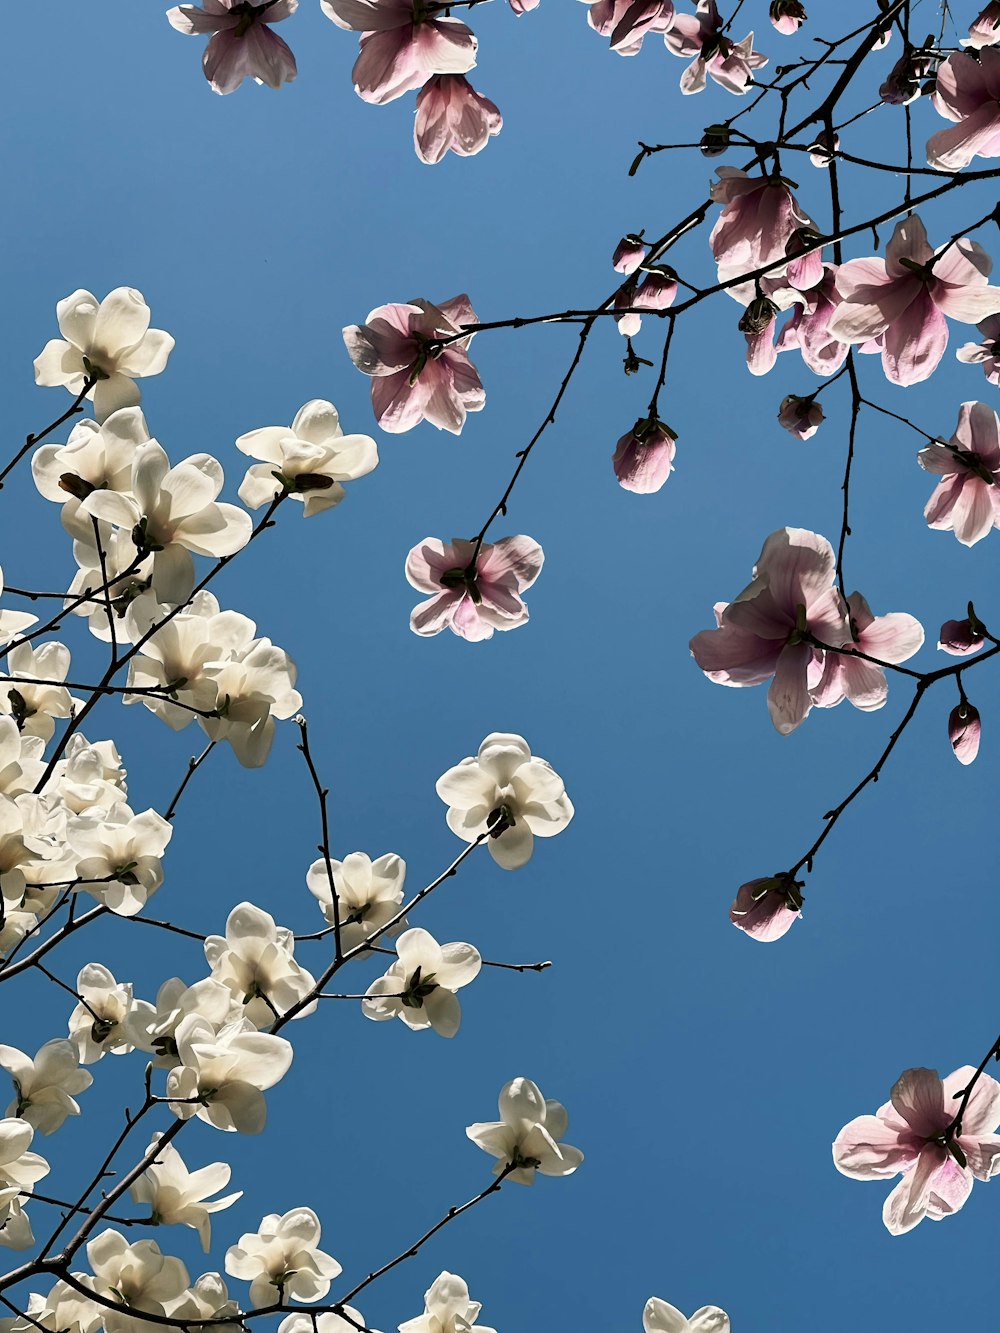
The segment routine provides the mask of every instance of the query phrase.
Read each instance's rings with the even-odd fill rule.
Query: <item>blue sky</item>
[[[181,1148],[191,1168],[228,1155],[244,1200],[216,1221],[217,1253],[267,1212],[312,1205],[350,1286],[489,1181],[489,1161],[464,1139],[465,1125],[492,1117],[500,1084],[523,1073],[570,1108],[570,1138],[587,1156],[574,1178],[505,1189],[374,1288],[361,1309],[384,1330],[420,1312],[423,1290],[443,1267],[463,1274],[500,1333],[581,1326],[636,1333],[646,1297],[726,1307],[738,1333],[809,1326],[810,1333],[981,1327],[991,1302],[975,1275],[992,1271],[1000,1187],[978,1187],[960,1216],[894,1240],[881,1225],[882,1186],[851,1183],[832,1168],[829,1144],[846,1120],[877,1108],[904,1067],[976,1064],[998,1025],[988,950],[1000,920],[988,858],[998,776],[989,667],[967,681],[984,718],[984,750],[971,770],[956,764],[945,737],[951,686],[934,687],[877,787],[865,793],[829,838],[807,887],[807,916],[780,945],[755,946],[726,920],[736,887],[794,862],[819,832],[821,817],[873,762],[909,697],[895,684],[884,712],[818,711],[789,739],[772,731],[762,690],[723,690],[705,681],[686,644],[746,582],[765,535],[786,523],[837,537],[848,412],[843,382],[823,395],[828,422],[804,445],[776,426],[779,400],[816,383],[794,355],[761,381],[746,374],[736,303],[716,296],[680,324],[660,412],[679,434],[676,473],[654,498],[621,492],[610,468],[615,441],[646,408],[652,379],[622,376],[623,343],[610,323],[595,332],[582,370],[494,532],[530,533],[547,552],[526,628],[480,645],[411,635],[404,555],[421,537],[474,534],[493,506],[572,356],[576,332],[560,326],[480,336],[472,345],[488,400],[458,439],[425,425],[403,437],[374,430],[366,381],[348,362],[339,330],[383,302],[468,293],[483,320],[598,303],[614,287],[609,255],[623,230],[658,232],[705,194],[713,165],[695,153],[662,154],[629,179],[636,141],[688,140],[737,107],[721,89],[682,99],[677,62],[654,37],[636,61],[619,60],[586,25],[584,6],[552,0],[519,21],[497,4],[472,13],[482,47],[474,84],[502,107],[505,129],[479,158],[424,167],[411,151],[412,100],[367,107],[349,85],[356,44],[309,2],[281,29],[299,56],[299,82],[277,94],[250,85],[223,100],[200,77],[201,42],[172,32],[154,0],[52,1],[6,14],[6,255],[4,360],[10,446],[61,411],[65,395],[33,386],[30,361],[55,332],[54,303],[76,287],[137,286],[178,343],[167,372],[143,388],[149,426],[174,460],[206,449],[222,459],[232,500],[244,466],[232,440],[256,426],[288,422],[307,398],[332,398],[347,428],[377,435],[382,463],[335,512],[307,522],[289,514],[217,583],[217,593],[295,657],[318,765],[330,787],[333,854],[399,852],[415,890],[458,852],[433,782],[493,730],[516,730],[564,776],[577,816],[516,875],[475,856],[417,919],[442,940],[470,940],[491,960],[554,960],[544,975],[487,974],[463,992],[464,1028],[453,1042],[369,1022],[351,1005],[294,1026],[295,1066],[269,1098],[270,1128],[259,1141],[193,1127]],[[221,932],[230,907],[247,897],[301,933],[322,924],[303,882],[319,836],[313,794],[287,725],[264,771],[242,771],[227,753],[214,755],[182,804],[154,912],[196,929]],[[917,436],[870,414],[859,432],[847,574],[876,610],[912,612],[928,631],[917,667],[940,666],[936,630],[972,597],[986,623],[998,622],[994,534],[970,552],[921,518],[932,483],[916,464]],[[165,807],[197,742],[138,710],[107,705],[87,733],[119,740],[135,808]],[[115,922],[56,955],[62,978],[94,958],[151,1000],[162,977],[204,973],[199,947]],[[2,565],[7,582],[60,588],[74,573],[68,541],[25,470],[6,487]],[[81,1119],[45,1143],[55,1193],[112,1138],[123,1099],[139,1100],[143,1064],[138,1057],[101,1061]],[[874,358],[861,364],[865,392],[948,437],[963,399],[995,402],[996,390],[953,352],[975,332],[953,324],[949,352],[930,386],[889,387]],[[3,1016],[0,1040],[27,1048],[63,1031],[69,1008],[39,978]],[[923,212],[933,242],[990,209],[989,184]],[[854,128],[844,146],[900,154],[902,113],[889,109]],[[809,47],[772,32],[762,0],[741,14],[774,65]],[[899,184],[845,175],[845,206],[855,216],[895,197]],[[803,158],[787,168],[817,222],[827,219],[826,179]],[[704,284],[714,277],[704,228],[675,253],[681,273]],[[82,671],[100,660],[75,623],[65,636]],[[914,107],[917,149],[941,122],[928,105]],[[836,7],[843,27],[868,18],[875,4],[854,0]],[[154,1237],[200,1271],[187,1234]],[[649,320],[636,350],[655,360],[662,330]],[[917,27],[937,27],[935,6],[914,6]],[[300,959],[318,972],[323,945]]]

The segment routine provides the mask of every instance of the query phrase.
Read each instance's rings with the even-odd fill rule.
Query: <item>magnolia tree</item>
[[[709,123],[680,142],[640,143],[630,174],[673,152],[718,160],[711,189],[609,242],[606,294],[567,310],[479,319],[472,292],[382,303],[343,329],[342,361],[369,378],[374,422],[342,421],[332,401],[308,400],[287,424],[261,424],[218,451],[170,458],[140,407],[144,380],[170,372],[174,343],[138,289],[54,291],[55,326],[34,359],[40,418],[62,392],[55,417],[5,463],[0,482],[27,468],[73,575],[60,587],[7,586],[0,615],[0,984],[5,985],[0,1063],[11,1085],[0,1131],[0,1244],[17,1253],[0,1283],[3,1333],[129,1333],[271,1326],[283,1333],[364,1331],[368,1289],[431,1245],[448,1265],[445,1229],[504,1188],[587,1171],[544,1070],[497,1068],[498,1101],[464,1135],[494,1161],[479,1194],[416,1221],[411,1242],[366,1275],[343,1273],[311,1204],[263,1214],[256,1230],[237,1235],[224,1216],[249,1187],[226,1160],[230,1135],[267,1135],[268,1093],[294,1070],[297,1033],[356,1006],[365,1018],[452,1039],[462,1023],[461,994],[489,971],[540,972],[551,964],[484,958],[473,942],[437,938],[422,922],[426,901],[455,876],[474,877],[485,856],[531,884],[536,839],[560,835],[574,819],[573,775],[533,752],[533,738],[500,729],[477,737],[416,801],[457,838],[454,857],[415,889],[402,856],[374,847],[335,854],[326,783],[334,760],[313,752],[294,660],[227,599],[225,570],[258,542],[276,551],[296,514],[321,523],[378,466],[392,468],[390,437],[427,423],[456,435],[488,404],[471,343],[539,324],[570,324],[578,335],[571,362],[482,527],[462,538],[430,533],[397,558],[416,594],[409,629],[479,643],[528,625],[531,591],[544,574],[543,544],[508,518],[599,326],[613,320],[623,340],[625,373],[644,385],[639,415],[623,396],[621,438],[606,445],[608,480],[639,498],[684,484],[672,475],[686,443],[661,415],[661,403],[684,401],[671,361],[700,307],[745,335],[747,372],[763,377],[791,352],[808,391],[775,402],[777,422],[797,441],[826,439],[825,408],[839,394],[847,414],[840,531],[764,530],[689,640],[693,671],[728,687],[764,685],[772,726],[788,738],[819,708],[883,709],[892,683],[907,705],[795,861],[745,866],[746,882],[719,890],[719,911],[753,944],[793,950],[820,852],[884,775],[919,709],[939,709],[941,739],[967,767],[980,752],[983,665],[1000,652],[985,615],[956,587],[952,620],[925,628],[917,605],[893,611],[895,588],[869,568],[862,593],[846,577],[857,434],[865,418],[883,418],[913,435],[912,466],[928,472],[925,524],[980,554],[1000,519],[1000,288],[989,283],[1000,208],[989,196],[1000,150],[1000,3],[964,16],[961,41],[950,41],[948,4],[927,36],[930,6],[883,0],[836,31],[796,0],[741,0],[726,14],[711,0],[602,0],[577,13],[618,59],[662,42],[680,85],[664,98],[666,124]],[[893,1236],[953,1214],[1000,1169],[1000,1086],[987,1071],[1000,1052],[956,1026],[953,1073],[905,1067],[884,1039],[885,1079],[833,1142],[833,1166],[847,1177],[887,1182],[882,1218]],[[296,744],[315,805],[318,855],[265,903],[234,898],[225,921],[174,909],[170,839],[193,789],[211,801],[211,753],[229,747],[249,782],[268,783],[268,758],[282,733]],[[470,84],[478,38],[457,13],[474,7],[398,0],[319,0],[324,16],[360,38],[354,89],[372,104],[415,94],[415,150],[424,163],[480,153],[503,127],[498,107]],[[295,79],[295,0],[207,0],[165,14],[174,30],[203,40],[202,71],[215,93],[256,96],[245,80],[277,89]],[[162,810],[130,803],[126,752],[113,737],[117,704],[142,705],[148,727],[202,735]],[[111,1056],[125,1056],[130,1088],[125,1116],[102,1107],[82,1188],[63,1185],[57,1134],[95,1099]],[[464,1278],[444,1267],[412,1309],[399,1310],[400,1333],[488,1333]],[[943,402],[922,425],[884,402],[886,386],[917,386],[953,357],[969,365],[967,401]],[[688,1315],[656,1295],[632,1315],[650,1333],[723,1333],[730,1317],[711,1303]],[[144,926],[185,957],[161,976],[130,974],[120,938]],[[18,987],[44,980],[47,1039],[37,1045],[20,1036]],[[198,1276],[173,1251],[178,1226],[195,1231],[209,1269]],[[898,195],[874,212],[865,207],[864,181],[890,181]],[[887,121],[893,156],[873,155],[866,128]],[[907,666],[929,638],[946,655],[943,666]],[[492,649],[453,645],[463,674]],[[929,137],[915,123],[918,101],[937,117]],[[311,931],[293,931],[302,903],[318,914]],[[246,469],[230,500],[224,474]],[[742,365],[724,371],[738,398]],[[519,19],[538,3],[509,0]]]

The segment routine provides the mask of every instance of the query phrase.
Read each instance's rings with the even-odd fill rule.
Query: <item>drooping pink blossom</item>
[[[298,9],[298,0],[211,0],[203,0],[202,5],[182,4],[169,10],[166,16],[172,27],[186,35],[211,35],[203,55],[203,72],[213,90],[221,95],[231,93],[248,77],[275,90],[296,78],[297,68],[294,55],[282,38],[272,31],[270,26],[287,18]]]
[[[810,637],[827,644],[844,643],[851,635],[835,582],[836,560],[831,544],[822,536],[804,529],[782,528],[768,536],[754,569],[752,581],[733,602],[716,604],[717,629],[699,632],[689,644],[698,666],[713,682],[733,686],[750,686],[772,680],[767,700],[772,723],[785,736],[799,726],[814,705],[810,692],[823,675],[825,653],[813,647]]]
[[[354,86],[359,96],[368,102],[383,104],[420,87],[434,74],[466,74],[476,63],[477,40],[472,30],[456,18],[440,16],[440,10],[426,11],[420,0],[321,0],[322,11],[339,27],[361,33],[359,55],[353,70]]]
[[[982,403],[968,402],[961,405],[955,433],[947,444],[935,440],[918,453],[918,460],[924,469],[942,478],[932,494],[924,511],[929,527],[941,530],[952,530],[963,545],[971,546],[986,536],[993,527],[1000,526],[1000,423],[993,409]]]
[[[1000,311],[1000,289],[987,284],[992,262],[981,246],[965,237],[933,251],[920,218],[915,214],[897,223],[884,258],[856,259],[839,266],[835,281],[842,302],[828,322],[828,332],[840,341],[859,344],[884,335],[882,362],[887,379],[903,386],[926,380],[938,366],[949,340],[946,316],[972,324]]]
[[[613,268],[618,272],[629,275],[635,272],[644,261],[649,248],[639,235],[629,234],[621,239],[615,249],[612,260]]]
[[[963,46],[980,49],[992,46],[1000,42],[1000,0],[990,0],[970,27],[969,37],[961,40]]]
[[[828,168],[835,155],[840,148],[841,143],[839,134],[835,133],[831,136],[825,129],[818,134],[809,151],[810,162],[817,168]]]
[[[729,913],[731,922],[750,937],[760,942],[771,942],[782,937],[801,916],[802,897],[799,883],[786,874],[756,879],[741,885]]]
[[[1000,156],[1000,50],[986,46],[975,56],[967,52],[954,53],[941,64],[937,72],[932,102],[939,114],[957,124],[933,135],[927,145],[927,158],[929,165],[943,171],[956,172],[968,166],[974,157],[993,158]]]
[[[714,0],[697,0],[696,15],[676,14],[671,28],[664,35],[664,41],[671,53],[691,61],[680,80],[681,93],[693,94],[705,90],[707,75],[733,95],[745,95],[753,81],[753,71],[768,64],[768,59],[753,49],[754,33],[749,33],[741,42],[734,42],[723,33],[723,21]]]
[[[623,56],[632,56],[638,53],[647,34],[666,32],[674,22],[674,6],[671,0],[599,0],[589,5],[588,23],[598,33],[609,38],[611,49]]]
[[[887,78],[880,87],[879,93],[883,102],[890,105],[906,105],[917,99],[922,93],[921,81],[927,78],[931,71],[934,62],[932,57],[920,49],[907,45],[903,54],[893,67]]]
[[[499,134],[503,124],[501,113],[494,103],[476,91],[464,76],[459,74],[438,74],[431,77],[417,95],[414,138],[417,155],[424,163],[433,164],[439,163],[449,150],[460,156],[479,154],[491,138]]]
[[[980,626],[973,626],[972,621],[968,618],[960,621],[952,620],[945,622],[941,627],[938,644],[938,648],[953,656],[965,656],[982,648],[985,641],[982,635]]]
[[[410,629],[422,636],[432,636],[446,629],[472,642],[491,638],[495,630],[507,631],[527,623],[530,614],[520,595],[533,584],[541,570],[544,558],[542,549],[532,538],[523,535],[504,538],[494,544],[484,543],[474,561],[475,542],[459,539],[446,543],[436,538],[426,538],[409,552],[406,563],[406,576],[411,586],[431,597],[414,608],[410,618]]]
[[[675,300],[678,288],[676,275],[672,269],[664,265],[650,267],[645,270],[643,279],[635,293],[633,300],[634,307],[642,310],[657,311],[669,308]]]
[[[953,1124],[964,1093],[977,1073],[971,1066],[963,1066],[942,1081],[935,1070],[920,1068],[906,1070],[891,1090],[891,1099],[874,1114],[857,1117],[843,1128],[833,1145],[833,1161],[840,1173],[858,1180],[886,1179],[903,1175],[884,1203],[883,1220],[892,1235],[909,1232],[926,1217],[937,1221],[961,1209],[971,1192],[974,1178],[986,1182],[1000,1161],[1000,1139],[995,1132],[1000,1124],[1000,1084],[986,1074],[980,1075],[965,1106],[960,1125]]]
[[[803,441],[810,438],[815,434],[825,418],[822,406],[813,397],[802,397],[795,395],[787,395],[780,404],[777,420],[782,427],[798,439]]]
[[[372,401],[376,419],[384,430],[393,433],[406,432],[423,420],[458,435],[469,412],[481,410],[485,402],[485,391],[467,350],[474,332],[459,336],[462,327],[478,322],[467,295],[461,294],[437,307],[424,300],[378,307],[369,314],[366,324],[345,327],[343,334],[351,360],[364,373],[372,376]],[[438,340],[446,338],[455,339],[445,344]]]
[[[746,356],[747,368],[757,377],[767,373],[776,365],[777,353],[775,344],[776,322],[778,307],[767,297],[759,295],[746,308],[738,326],[745,336],[747,345]]]
[[[632,276],[616,291],[613,303],[613,308],[617,313],[615,317],[618,330],[621,335],[630,338],[636,335],[641,327],[641,314],[633,309],[638,283],[637,277]]]
[[[969,765],[977,758],[981,737],[981,718],[978,709],[964,699],[950,713],[948,723],[949,739],[956,757],[964,765]]]
[[[794,35],[807,19],[806,10],[800,0],[772,0],[769,11],[770,21],[777,31],[784,35]]]
[[[902,663],[914,655],[924,643],[924,629],[912,615],[897,612],[875,617],[866,599],[856,591],[847,598],[848,636],[839,644],[829,640],[829,646],[850,649],[851,653],[826,653],[823,674],[811,692],[814,705],[821,707],[834,707],[846,698],[860,711],[874,711],[884,706],[889,691],[884,668],[859,656],[853,656],[854,651],[893,665]]]
[[[651,494],[660,490],[673,469],[677,436],[666,424],[654,417],[639,419],[633,428],[619,439],[613,458],[613,466],[620,485],[626,490],[640,494]]]
[[[991,315],[976,326],[984,336],[982,343],[967,343],[956,351],[957,360],[967,364],[981,364],[986,377],[991,384],[1000,385],[1000,315]]]
[[[720,179],[710,187],[712,200],[724,206],[709,238],[721,282],[787,259],[789,242],[798,229],[813,228],[812,220],[801,208],[787,180],[777,174],[751,176],[737,168],[719,167],[716,173]],[[771,270],[769,277],[776,278],[785,272],[786,264]]]
[[[848,344],[830,336],[828,323],[840,300],[835,283],[836,268],[827,264],[822,281],[806,292],[800,293],[791,318],[783,327],[777,341],[777,351],[782,352],[798,348],[806,365],[815,373],[822,376],[832,375],[842,366],[850,349]]]

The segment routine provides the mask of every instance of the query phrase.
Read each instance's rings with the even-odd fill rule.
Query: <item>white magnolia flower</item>
[[[48,1135],[60,1128],[69,1115],[79,1115],[80,1109],[73,1095],[87,1089],[93,1083],[93,1075],[80,1068],[77,1049],[69,1040],[57,1038],[46,1042],[37,1052],[33,1060],[15,1047],[0,1044],[0,1066],[10,1074],[14,1084],[15,1097],[7,1109],[7,1116],[19,1116],[41,1133]]]
[[[111,414],[103,424],[87,419],[79,421],[72,430],[66,443],[42,445],[33,455],[31,465],[34,482],[41,495],[48,500],[62,505],[62,522],[67,531],[76,538],[93,542],[93,520],[86,511],[81,511],[81,503],[92,491],[105,489],[125,493],[130,492],[134,458],[137,447],[151,438],[145,418],[138,407],[127,407]]]
[[[30,1248],[34,1245],[34,1237],[30,1221],[26,1212],[18,1200],[14,1199],[10,1206],[10,1210],[5,1220],[0,1226],[0,1245],[18,1251]]]
[[[348,1305],[342,1305],[343,1317],[335,1312],[327,1311],[314,1316],[305,1312],[300,1312],[289,1315],[278,1326],[277,1333],[358,1333],[358,1329],[369,1329],[369,1333],[378,1333],[378,1330],[370,1329],[362,1314],[355,1308]]]
[[[26,902],[27,875],[40,873],[55,850],[45,837],[36,836],[35,817],[47,811],[41,799],[27,794],[12,798],[0,795],[0,891],[5,913],[23,910],[31,911],[42,905]]]
[[[5,644],[31,626],[37,623],[38,617],[27,613],[5,610],[0,610],[0,644]],[[0,568],[0,595],[2,595],[4,586],[3,573]]]
[[[180,1064],[169,1071],[166,1090],[174,1113],[183,1120],[194,1115],[221,1130],[253,1134],[261,1132],[266,1124],[266,1105],[263,1092],[278,1082],[291,1066],[293,1052],[290,1043],[280,1036],[258,1032],[247,1019],[228,1023],[218,1030],[201,1014],[191,1013],[181,1020],[174,1033]]]
[[[458,1032],[461,1020],[461,1009],[455,991],[468,984],[480,973],[482,959],[477,950],[467,943],[457,942],[441,945],[424,929],[414,928],[402,933],[396,942],[397,957],[386,973],[370,985],[361,1007],[366,1016],[377,1021],[398,1017],[414,1031],[433,1027],[441,1036],[452,1037]]]
[[[102,1310],[98,1304],[61,1281],[57,1281],[45,1296],[35,1292],[29,1296],[26,1311],[30,1319],[19,1320],[13,1333],[29,1333],[32,1328],[42,1327],[60,1333],[93,1333],[100,1327]]]
[[[289,929],[277,926],[270,915],[247,901],[233,909],[227,920],[225,938],[210,935],[205,942],[205,954],[215,980],[225,985],[242,1004],[245,1017],[258,1028],[269,1027],[276,1017],[285,1013],[306,996],[315,985],[315,979],[294,960],[294,936]],[[295,1016],[302,1017],[315,1011],[317,1005],[314,1001]]]
[[[148,1002],[134,999],[132,983],[119,984],[108,969],[97,963],[89,963],[78,974],[76,989],[82,999],[69,1017],[69,1039],[77,1049],[82,1064],[98,1062],[108,1052],[118,1055],[128,1053],[134,1048],[131,1042],[127,1021],[131,1015],[133,1023],[153,1018],[153,1008]]]
[[[171,1069],[180,1065],[176,1040],[176,1030],[183,1018],[190,1014],[199,1014],[216,1030],[242,1017],[242,1008],[228,988],[212,978],[204,978],[191,986],[175,976],[160,985],[153,1013],[130,1014],[126,1022],[128,1038],[136,1048],[156,1055],[152,1063],[156,1068]]]
[[[190,1173],[179,1153],[169,1142],[161,1147],[154,1162],[129,1188],[135,1203],[148,1205],[155,1224],[182,1224],[197,1230],[204,1252],[209,1252],[211,1231],[210,1214],[229,1207],[243,1196],[242,1190],[213,1201],[208,1197],[227,1186],[231,1177],[231,1166],[218,1162]],[[163,1135],[157,1133],[152,1136],[150,1148],[158,1144]]]
[[[442,775],[436,785],[437,794],[449,807],[446,819],[450,829],[466,842],[474,842],[481,834],[491,831],[487,845],[493,858],[504,870],[524,866],[532,855],[534,836],[551,837],[564,829],[575,813],[561,779],[545,760],[533,756],[522,736],[495,732],[485,738],[476,757],[468,757]]]
[[[493,1329],[475,1323],[482,1308],[481,1303],[471,1301],[467,1284],[460,1276],[443,1270],[425,1293],[425,1310],[423,1314],[398,1326],[400,1333],[497,1333]]]
[[[226,1250],[225,1268],[229,1275],[251,1282],[250,1295],[251,1306],[257,1308],[292,1299],[308,1303],[321,1300],[329,1290],[331,1282],[341,1271],[341,1265],[331,1256],[318,1249],[321,1233],[320,1221],[312,1209],[300,1206],[281,1215],[273,1214],[263,1217],[258,1232],[241,1235],[239,1243]]]
[[[39,736],[46,742],[51,739],[55,729],[54,719],[71,717],[75,701],[62,683],[68,674],[70,663],[70,651],[61,643],[49,641],[36,648],[29,642],[18,642],[7,654],[7,673],[0,676],[0,680],[10,679],[12,684],[0,686],[0,712],[14,716],[22,732]]]
[[[21,733],[14,718],[8,714],[0,716],[0,793],[12,797],[33,791],[44,771],[43,754],[46,742],[40,737]]]
[[[163,883],[162,857],[173,832],[172,826],[151,808],[136,815],[125,802],[120,802],[97,817],[75,816],[67,821],[65,837],[69,847],[77,859],[76,876],[81,882],[77,887],[122,916],[134,916]]]
[[[127,1305],[131,1309],[163,1316],[189,1285],[188,1271],[180,1259],[162,1254],[154,1241],[142,1240],[130,1245],[120,1233],[108,1228],[87,1244],[87,1256],[94,1274],[92,1278],[83,1277],[84,1283],[98,1294]],[[153,1333],[154,1326],[137,1317],[105,1308],[100,1312],[105,1333]]]
[[[568,1114],[560,1102],[544,1099],[537,1085],[520,1076],[503,1086],[499,1098],[500,1121],[476,1123],[466,1128],[467,1137],[498,1161],[492,1172],[498,1176],[508,1165],[513,1167],[506,1178],[524,1184],[533,1185],[536,1169],[544,1175],[561,1176],[572,1174],[583,1160],[583,1154],[577,1149],[561,1142],[568,1124]]]
[[[49,785],[57,791],[61,803],[69,813],[78,815],[110,810],[127,798],[126,772],[114,742],[109,740],[92,743],[77,731],[70,739],[63,759],[55,766]],[[7,719],[0,719],[0,738]],[[0,763],[2,763],[2,739],[0,739]],[[0,787],[4,777],[0,772]]]
[[[343,435],[337,410],[328,400],[310,400],[298,411],[290,427],[264,427],[243,435],[236,440],[236,447],[246,454],[264,462],[250,467],[238,492],[240,498],[249,508],[258,509],[286,489],[297,499],[304,501],[304,516],[308,517],[339,504],[346,494],[341,482],[354,480],[371,472],[379,464],[376,442],[367,435]]]
[[[380,856],[374,861],[364,852],[352,852],[342,862],[331,858],[330,867],[337,893],[341,928],[340,932],[342,949],[346,953],[357,947],[374,932],[380,929],[395,916],[403,899],[403,887],[406,871],[405,862],[397,855],[391,853]],[[319,859],[310,866],[306,878],[307,887],[317,900],[327,922],[332,926],[335,922],[330,877],[325,859]],[[387,933],[391,935],[405,928],[405,919]]]
[[[240,1310],[238,1304],[230,1299],[226,1285],[220,1274],[216,1272],[210,1272],[200,1276],[195,1282],[172,1306],[170,1317],[174,1319],[211,1320],[232,1318],[232,1323],[210,1325],[213,1333],[245,1333],[246,1327],[239,1318]],[[191,1327],[191,1333],[196,1333],[198,1325]]]
[[[36,1182],[49,1173],[49,1165],[41,1156],[28,1150],[34,1134],[34,1129],[27,1121],[19,1118],[0,1118],[0,1224],[5,1223],[19,1195],[30,1195]]]
[[[78,569],[68,589],[64,606],[75,616],[88,618],[90,632],[104,642],[112,641],[108,613],[109,597],[115,628],[115,640],[120,643],[129,642],[126,613],[135,600],[148,592],[152,578],[153,556],[148,554],[137,564],[138,552],[130,532],[111,528],[108,524],[100,523],[100,550],[92,528],[87,536],[74,539],[73,553]]]
[[[677,1309],[665,1301],[652,1296],[645,1305],[643,1316],[644,1333],[730,1333],[730,1318],[721,1308],[714,1306],[701,1307],[688,1319]]]
[[[259,767],[267,760],[275,734],[275,719],[285,720],[297,714],[302,706],[302,697],[294,688],[298,670],[289,655],[265,637],[254,641],[249,648],[223,662],[211,664],[210,670],[217,694],[216,707],[220,716],[199,719],[199,723],[211,740],[228,740],[240,764],[246,767]]]
[[[74,396],[80,393],[87,378],[96,374],[99,382],[86,394],[94,403],[95,416],[102,422],[118,409],[138,404],[141,395],[133,380],[163,372],[175,340],[163,330],[149,328],[150,311],[141,293],[129,287],[115,288],[99,303],[93,294],[81,288],[56,304],[56,316],[63,338],[49,341],[34,362],[35,382],[43,386],[65,386]]]

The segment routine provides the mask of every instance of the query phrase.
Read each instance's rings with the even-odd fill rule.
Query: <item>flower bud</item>
[[[710,157],[721,155],[729,149],[731,142],[730,128],[724,124],[713,124],[706,128],[700,141],[699,147],[703,156]]]
[[[668,266],[654,266],[646,271],[646,275],[634,296],[633,303],[635,307],[654,311],[668,308],[673,302],[676,296],[678,286],[675,271]]]
[[[823,129],[809,149],[810,163],[819,168],[825,168],[829,167],[833,155],[840,147],[840,136],[836,133],[831,137],[827,131]]]
[[[769,11],[770,21],[777,31],[785,35],[793,35],[806,20],[807,16],[804,6],[799,0],[772,0]]]
[[[637,281],[633,278],[621,286],[614,296],[614,307],[616,311],[625,310],[630,312],[616,316],[616,320],[619,332],[624,336],[630,338],[638,333],[641,327],[641,315],[629,309],[633,306],[637,285]]]
[[[979,710],[963,699],[951,712],[948,723],[949,738],[956,757],[963,765],[971,764],[977,756],[981,737],[981,723]]]
[[[730,921],[751,937],[762,942],[770,942],[783,936],[800,915],[802,900],[799,883],[785,874],[753,880],[741,885],[730,911]]]
[[[662,487],[673,469],[676,435],[670,428],[656,418],[639,419],[629,433],[619,439],[613,458],[613,466],[620,485],[625,489],[634,493],[645,494],[655,493]]]
[[[630,274],[636,271],[644,260],[649,248],[642,240],[637,234],[629,234],[620,240],[613,254],[613,266],[615,270],[624,274]]]
[[[825,418],[822,406],[811,397],[801,397],[794,395],[788,395],[782,400],[777,418],[780,425],[800,440],[805,440],[813,436]]]
[[[961,621],[951,620],[942,625],[937,647],[951,655],[962,656],[977,651],[983,646],[984,640],[973,626],[970,618]]]
[[[778,308],[768,297],[758,296],[747,306],[738,324],[740,331],[746,334],[759,334],[764,332],[776,317]]]

